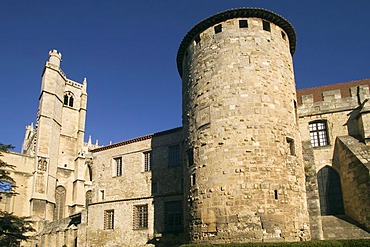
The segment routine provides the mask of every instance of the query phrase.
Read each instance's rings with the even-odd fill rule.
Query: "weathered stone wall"
[[[363,226],[370,232],[370,155],[370,147],[356,139],[347,135],[346,137],[338,137],[336,141],[336,147],[334,155],[333,165],[339,172],[341,179],[343,194],[343,198],[345,210],[345,213]]]
[[[165,232],[164,211],[164,203],[170,201],[183,201],[182,174],[182,166],[174,167],[169,167],[169,146],[179,145],[181,152],[182,133],[181,128],[162,133],[146,136],[94,150],[93,167],[93,203],[88,207],[89,217],[87,234],[90,246],[142,246],[148,243],[154,243],[166,245],[166,241],[172,243],[175,239]],[[135,229],[133,224],[134,218],[133,214],[135,205],[148,205],[148,228],[139,230]],[[114,229],[104,229],[104,210],[110,210],[114,209]],[[144,152],[151,151],[151,171],[144,171],[145,165]],[[122,157],[122,176],[116,176],[116,166],[114,158]],[[174,241],[178,244],[183,240],[181,232]],[[104,190],[104,198],[101,196]]]
[[[263,31],[263,20],[259,18],[236,18],[218,22],[199,34],[199,41],[190,42],[184,56],[182,71],[183,87],[183,121],[188,163],[189,167],[186,170],[185,191],[190,200],[189,207],[191,240],[195,242],[235,242],[258,241],[296,241],[309,239],[308,218],[301,147],[294,107],[295,95],[295,86],[289,40],[281,27],[270,22],[271,31]],[[248,20],[248,28],[239,28],[239,20]],[[214,26],[222,25],[222,32],[215,33]]]

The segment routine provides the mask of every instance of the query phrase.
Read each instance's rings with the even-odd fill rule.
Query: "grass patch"
[[[234,243],[224,244],[189,244],[181,245],[181,247],[212,247],[210,246],[217,247],[249,247],[253,246],[262,247],[266,246],[267,247],[274,247],[272,246],[281,247],[298,247],[302,246],[307,247],[313,246],[312,247],[318,246],[323,247],[345,247],[349,246],[358,247],[370,247],[370,239],[357,239],[355,240],[320,240],[316,241],[296,242],[292,242],[270,243],[242,243],[238,244]]]

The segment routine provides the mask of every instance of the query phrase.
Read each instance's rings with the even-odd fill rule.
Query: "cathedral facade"
[[[101,147],[84,141],[87,98],[87,80],[81,83],[70,80],[61,69],[61,54],[55,50],[50,51],[43,73],[36,124],[27,126],[22,153],[6,153],[3,160],[17,167],[12,173],[18,187],[16,197],[6,197],[6,191],[2,191],[1,208],[29,218],[37,230],[33,240],[23,246],[177,246],[183,243],[270,242],[293,241],[306,241],[314,239],[369,237],[370,221],[369,165],[370,159],[370,107],[368,102],[370,79],[335,84],[314,88],[296,90],[292,58],[297,43],[294,29],[286,19],[265,9],[241,8],[221,12],[198,23],[186,34],[178,49],[177,64],[182,83],[182,110],[183,126]],[[327,226],[344,221],[357,227],[353,232],[332,232]]]

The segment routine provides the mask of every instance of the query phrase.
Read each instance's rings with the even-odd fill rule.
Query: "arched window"
[[[64,96],[64,102],[63,100],[64,105],[68,106],[73,107],[74,101],[74,97],[72,93],[70,92],[66,92]]]
[[[54,220],[59,220],[64,218],[64,213],[66,197],[66,189],[62,186],[58,186],[56,187],[55,196],[55,207],[54,216]]]
[[[342,197],[342,193],[340,181],[340,178],[337,172],[333,168],[326,166],[320,170],[317,175],[319,191],[320,202],[321,214],[324,215],[339,215],[344,214],[344,210]]]
[[[86,192],[85,199],[85,208],[88,208],[88,206],[92,201],[92,191],[90,190]]]

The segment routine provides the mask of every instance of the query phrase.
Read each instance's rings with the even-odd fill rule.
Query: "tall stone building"
[[[263,9],[241,8],[222,12],[206,19],[194,26],[183,39],[178,52],[177,63],[183,86],[183,126],[105,146],[93,145],[90,140],[84,144],[84,135],[87,98],[87,82],[78,83],[68,79],[60,68],[61,54],[55,50],[51,51],[43,73],[36,125],[27,126],[22,153],[7,153],[2,159],[18,167],[12,173],[18,187],[19,196],[9,197],[6,190],[1,192],[1,208],[29,218],[38,230],[33,240],[22,246],[176,246],[186,242],[205,243],[244,242],[305,241],[312,239],[369,238],[370,221],[369,168],[370,113],[368,104],[370,79],[295,91],[292,59],[295,49],[295,32],[290,23],[281,16]],[[334,230],[339,225],[347,230]]]

